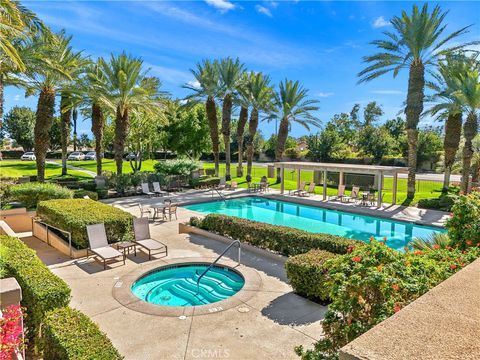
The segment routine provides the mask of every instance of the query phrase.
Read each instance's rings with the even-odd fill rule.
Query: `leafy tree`
[[[337,130],[338,133],[344,143],[347,144],[352,145],[355,139],[356,132],[358,127],[360,126],[360,122],[354,119],[356,118],[351,118],[348,113],[343,113],[339,114],[334,114],[333,118],[331,121]]]
[[[87,149],[92,147],[92,141],[88,136],[86,133],[82,133],[79,138],[78,143],[79,143],[79,147],[83,150],[83,149]]]
[[[364,110],[364,121],[362,125],[363,127],[367,127],[375,124],[384,113],[380,105],[377,104],[376,101],[372,101],[367,104]]]
[[[372,156],[375,162],[379,163],[384,156],[388,155],[392,147],[393,140],[388,132],[385,128],[381,127],[377,128],[371,125],[367,125],[360,131],[358,139],[358,145],[360,149],[365,155]]]
[[[13,139],[22,147],[24,151],[31,151],[34,146],[34,136],[35,116],[35,112],[27,107],[22,107],[14,106],[5,116],[3,125],[5,130],[10,136]]]
[[[307,142],[309,151],[309,155],[313,160],[318,161],[330,161],[336,158],[338,154],[345,146],[340,135],[332,122],[328,122],[324,129],[316,135],[311,135],[307,137]]]
[[[52,121],[52,125],[49,130],[49,148],[52,152],[61,148],[61,127],[60,123],[61,121],[59,117],[55,116]]]
[[[440,129],[431,127],[428,127],[418,130],[418,140],[417,151],[418,165],[420,165],[426,161],[438,162],[443,147],[443,143],[441,134]],[[404,135],[400,140],[400,147],[402,154],[406,157],[409,151],[407,138]]]
[[[392,71],[395,78],[402,69],[408,68],[409,72],[408,88],[405,111],[406,117],[406,127],[408,143],[408,164],[409,168],[407,192],[407,197],[413,200],[415,192],[415,179],[417,164],[418,124],[423,110],[425,79],[425,71],[430,71],[429,67],[436,64],[438,59],[451,52],[463,48],[470,44],[463,44],[447,48],[448,42],[467,32],[468,26],[456,31],[445,37],[441,38],[446,28],[444,22],[447,12],[443,12],[439,6],[435,7],[431,13],[428,10],[428,3],[425,3],[421,10],[414,4],[410,15],[403,11],[401,15],[393,17],[390,22],[395,32],[385,31],[386,40],[376,40],[371,43],[381,50],[375,55],[364,57],[364,62],[371,64],[358,74],[361,83],[370,81]]]
[[[400,117],[396,117],[398,118],[388,120],[382,125],[392,138],[397,139],[404,134],[405,130],[405,121]]]

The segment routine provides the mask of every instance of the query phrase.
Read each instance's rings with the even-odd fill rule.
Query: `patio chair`
[[[259,191],[262,192],[268,192],[269,188],[269,184],[268,181],[262,181],[261,180],[260,185]]]
[[[138,205],[142,219],[145,213],[146,215],[147,213],[147,219],[149,218],[151,214],[151,210],[152,210],[151,208],[147,208],[142,205],[143,204],[138,204]]]
[[[298,193],[299,196],[304,197],[309,197],[312,193],[314,196],[315,192],[315,188],[316,184],[313,182],[311,182],[308,187],[307,191],[303,191]]]
[[[342,198],[348,201],[348,202],[352,201],[356,201],[358,198],[359,193],[360,189],[358,186],[353,186],[352,189],[351,195],[349,196],[345,196]]]
[[[143,249],[147,251],[149,256],[149,260],[151,260],[151,256],[153,251],[160,251],[157,253],[165,253],[165,256],[168,256],[168,250],[166,245],[157,240],[152,239],[150,234],[149,227],[148,219],[144,218],[135,218],[133,221],[134,232],[135,238],[134,242]]]
[[[120,252],[109,245],[107,238],[104,224],[97,224],[93,225],[89,225],[86,227],[89,244],[89,248],[87,248],[87,258],[91,252],[103,260],[104,270],[106,269],[106,264],[107,260],[116,259],[114,258],[122,257],[123,261],[123,264],[125,264],[125,255]]]
[[[342,201],[345,196],[345,185],[340,185],[338,186],[337,195],[335,196],[333,196],[328,199],[330,200],[336,200],[340,199]]]
[[[238,189],[238,183],[236,181],[232,181],[230,185],[228,187],[229,190],[234,190]]]
[[[153,182],[153,191],[156,196],[161,196],[168,195],[168,192],[161,190],[161,188],[159,182]]]
[[[289,194],[295,195],[298,195],[299,193],[304,191],[306,184],[306,182],[305,181],[301,181],[297,189],[295,190],[291,190],[290,189]]]
[[[165,207],[163,211],[163,216],[165,220],[168,216],[170,222],[172,219],[172,215],[175,215],[175,218],[178,219],[177,214],[177,205],[170,202],[169,206]]]
[[[147,197],[151,197],[155,195],[155,193],[150,191],[148,183],[142,183],[141,186],[142,192],[143,194],[149,196]]]

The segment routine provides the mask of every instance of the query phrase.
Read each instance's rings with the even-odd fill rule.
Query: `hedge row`
[[[69,307],[65,307],[54,310],[46,315],[45,321],[42,327],[42,338],[43,358],[46,360],[89,360],[93,359],[110,360],[122,359],[123,358],[112,344],[109,338],[99,328],[92,320],[81,312]]]
[[[312,300],[317,301],[325,301],[329,300],[330,287],[327,282],[328,278],[328,268],[325,264],[326,261],[339,255],[337,255],[327,251],[314,249],[304,254],[289,257],[285,264],[286,271],[289,282],[296,293]]]
[[[18,239],[13,237],[5,236],[0,236],[0,256],[6,272],[5,276],[9,276],[15,277],[22,289],[23,296],[22,305],[26,307],[27,314],[25,324],[28,331],[28,336],[31,341],[37,338],[41,323],[48,311],[68,305],[70,298],[70,289],[64,281],[51,272],[43,262],[37,257],[35,252]]]
[[[132,219],[132,215],[122,210],[90,199],[62,199],[60,200],[52,200],[40,202],[37,208],[37,215],[45,222],[61,229],[71,232],[72,236],[72,241],[78,248],[83,249],[88,247],[88,239],[85,226],[100,223],[105,223],[106,232],[109,242],[129,241],[133,239]]]
[[[11,186],[9,190],[9,200],[18,201],[24,204],[27,209],[34,209],[40,201],[43,201],[53,199],[69,199],[73,197],[73,192],[70,190],[57,184],[51,183],[39,183],[34,182],[30,183],[25,183]]]
[[[85,190],[83,189],[77,189],[79,190],[75,190],[74,193],[73,197],[76,198],[83,198],[86,196],[93,200],[98,200],[99,196],[97,192]]]
[[[357,246],[363,245],[363,242],[323,233],[313,233],[288,227],[269,224],[235,217],[216,214],[209,214],[204,219],[191,218],[190,224],[209,231],[245,242],[263,249],[267,249],[281,254],[287,256],[302,254],[312,249],[319,249],[338,254],[343,254],[347,253],[348,249]]]

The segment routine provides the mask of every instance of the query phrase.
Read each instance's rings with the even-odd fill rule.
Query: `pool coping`
[[[222,259],[216,263],[219,266],[223,266],[228,267],[239,273],[245,280],[244,286],[233,296],[221,301],[210,304],[184,307],[155,305],[142,300],[135,296],[130,290],[134,282],[143,276],[155,270],[169,267],[173,265],[185,264],[190,265],[196,264],[203,265],[210,265],[214,258],[212,257],[191,257],[189,258],[178,258],[166,260],[162,259],[153,262],[134,270],[118,279],[114,285],[112,291],[113,298],[122,305],[132,310],[147,314],[166,317],[193,316],[206,315],[231,309],[243,304],[254,296],[262,286],[262,281],[260,276],[257,271],[251,268],[227,259]]]

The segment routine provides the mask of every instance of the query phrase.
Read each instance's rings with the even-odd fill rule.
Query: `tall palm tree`
[[[437,60],[444,55],[463,48],[468,44],[459,45],[449,48],[445,47],[451,40],[467,32],[468,26],[456,31],[441,39],[446,27],[444,20],[448,12],[444,12],[437,5],[430,14],[426,2],[421,10],[414,4],[411,15],[403,11],[401,16],[395,16],[390,21],[395,32],[384,31],[387,40],[376,40],[371,43],[382,51],[372,56],[364,56],[364,62],[371,64],[358,74],[360,78],[359,82],[367,82],[392,71],[395,78],[402,69],[408,68],[409,74],[407,97],[405,110],[407,138],[409,147],[408,156],[408,164],[409,168],[407,192],[407,196],[410,200],[414,197],[417,162],[418,123],[423,110],[425,79],[425,71],[430,72],[429,67],[436,64]]]
[[[231,179],[230,167],[231,163],[230,134],[231,116],[233,104],[242,76],[244,70],[244,66],[237,57],[234,61],[234,59],[228,57],[221,60],[218,65],[219,79],[220,80],[219,85],[220,86],[219,93],[223,96],[222,117],[222,126],[221,130],[224,142],[226,163],[226,171],[225,175],[227,180]]]
[[[201,63],[197,63],[196,69],[190,69],[190,70],[198,84],[185,84],[184,87],[194,92],[193,94],[187,97],[187,100],[193,100],[194,103],[200,100],[204,100],[209,126],[215,165],[215,176],[219,176],[219,133],[217,113],[217,109],[215,101],[219,88],[218,61],[203,60]]]
[[[299,81],[292,81],[286,79],[280,83],[278,93],[275,94],[275,102],[279,112],[280,123],[278,131],[277,142],[275,152],[275,161],[281,161],[285,148],[286,141],[288,137],[289,131],[292,123],[295,122],[309,130],[311,125],[315,126],[319,126],[318,119],[311,113],[319,109],[317,100],[309,99],[308,90],[302,87]],[[277,169],[277,182],[281,181],[280,169]]]
[[[105,78],[106,91],[106,95],[102,97],[102,102],[108,106],[115,114],[114,152],[117,174],[122,174],[123,168],[123,157],[125,149],[126,138],[128,134],[130,119],[130,112],[135,111],[155,112],[160,109],[161,103],[159,99],[160,94],[159,87],[160,84],[158,79],[146,76],[147,71],[143,68],[143,60],[123,53],[117,56],[111,55],[110,61],[100,61],[100,66]]]
[[[244,142],[244,136],[246,124],[248,120],[248,112],[250,104],[250,98],[246,89],[246,84],[248,80],[248,76],[247,73],[243,73],[237,89],[238,95],[239,93],[238,101],[240,108],[239,116],[237,126],[236,136],[238,145],[238,156],[237,177],[243,177],[243,164]]]

